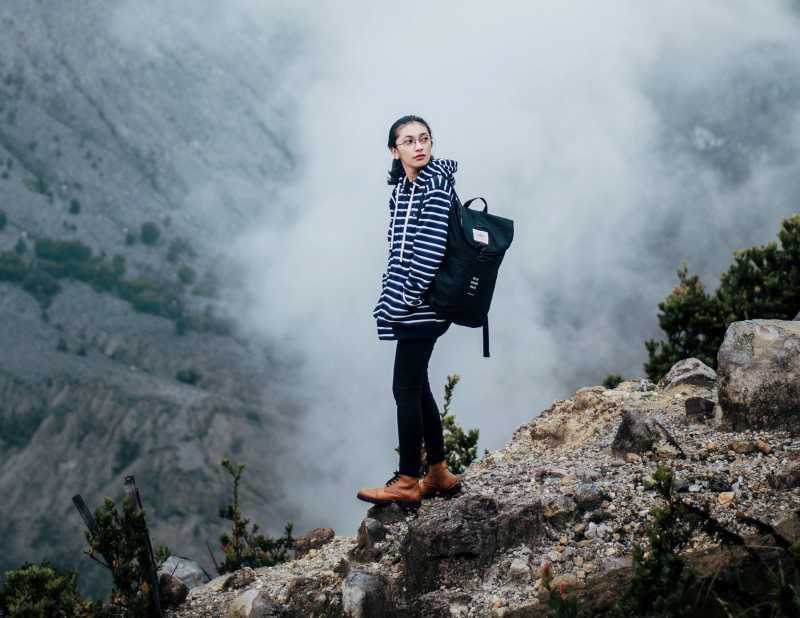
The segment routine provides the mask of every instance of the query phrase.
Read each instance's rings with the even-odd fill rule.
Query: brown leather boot
[[[418,478],[401,474],[395,472],[394,476],[386,482],[385,486],[376,488],[363,488],[358,491],[357,497],[364,501],[376,504],[388,504],[394,502],[407,507],[418,507],[421,503],[421,494]]]
[[[446,460],[439,463],[430,465],[427,473],[425,477],[419,481],[422,498],[429,498],[437,496],[449,497],[457,493],[461,490],[461,483],[459,478],[448,470]]]

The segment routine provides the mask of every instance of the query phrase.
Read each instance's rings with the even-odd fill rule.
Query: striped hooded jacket
[[[389,201],[390,220],[387,238],[389,249],[387,271],[383,274],[381,293],[373,313],[376,319],[379,339],[386,340],[417,336],[439,336],[449,327],[449,321],[437,317],[425,300],[425,295],[440,265],[446,249],[449,210],[454,196],[454,174],[457,169],[457,161],[433,159],[420,170],[415,182],[409,182],[406,176],[398,183]]]

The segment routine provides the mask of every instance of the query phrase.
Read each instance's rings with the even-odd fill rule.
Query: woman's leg
[[[427,371],[424,378],[421,402],[421,407],[424,432],[424,439],[427,457],[427,465],[437,464],[445,459],[442,423],[440,413],[431,390],[428,378]]]
[[[423,436],[423,426],[425,426],[427,438],[428,421],[423,425],[423,392],[430,393],[427,377],[428,364],[436,339],[400,339],[397,343],[392,388],[397,407],[397,415],[400,459],[399,470],[400,474],[417,477],[420,471],[420,452]],[[438,432],[441,434],[441,425]],[[429,400],[427,405],[429,413]]]

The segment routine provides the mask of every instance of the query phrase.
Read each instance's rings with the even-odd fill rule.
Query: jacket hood
[[[448,159],[432,159],[420,170],[416,180],[423,182],[435,175],[442,175],[446,177],[451,184],[455,184],[454,174],[457,170],[457,161]]]

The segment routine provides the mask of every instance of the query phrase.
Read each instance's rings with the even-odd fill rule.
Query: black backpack
[[[437,314],[457,324],[472,327],[483,327],[483,356],[489,358],[488,314],[499,268],[505,254],[513,239],[514,229],[512,220],[488,214],[488,203],[481,197],[470,199],[463,206],[456,195],[449,214],[446,253],[429,289],[428,302]],[[484,204],[483,211],[469,210],[470,203],[480,199]]]

